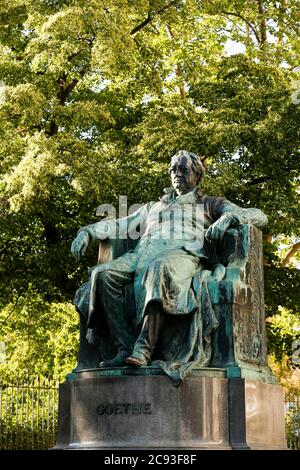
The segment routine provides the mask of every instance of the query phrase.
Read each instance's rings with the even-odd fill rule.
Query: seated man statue
[[[84,254],[91,240],[101,240],[115,236],[115,229],[122,238],[139,229],[140,236],[134,249],[111,261],[95,266],[91,271],[89,282],[77,291],[74,302],[79,312],[87,318],[87,340],[91,342],[102,335],[113,339],[118,351],[116,356],[100,362],[99,367],[142,366],[153,365],[162,369],[178,384],[192,368],[207,366],[211,355],[210,336],[218,325],[204,280],[208,271],[216,279],[222,279],[225,273],[225,267],[213,261],[215,248],[229,228],[244,224],[251,224],[262,228],[267,222],[267,218],[258,208],[243,209],[223,198],[203,195],[198,186],[204,174],[204,168],[200,160],[195,154],[181,150],[172,157],[169,170],[173,188],[167,189],[158,202],[151,202],[143,205],[130,216],[116,220],[107,219],[80,229],[71,249],[76,261]],[[135,311],[133,316],[125,301],[124,290],[131,284],[134,297]],[[202,286],[196,291],[192,282],[194,274],[201,272]]]

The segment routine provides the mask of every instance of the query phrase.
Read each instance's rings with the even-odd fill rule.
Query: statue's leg
[[[97,368],[99,361],[99,348],[95,345],[88,342],[86,338],[87,330],[87,322],[86,317],[79,313],[80,323],[80,335],[78,355],[78,364],[72,372],[76,372],[83,369]]]
[[[124,300],[124,290],[126,286],[133,283],[133,273],[114,270],[109,269],[98,274],[97,279],[97,290],[99,293],[99,301],[101,308],[104,313],[110,332],[116,343],[118,348],[118,352],[116,357],[110,360],[105,360],[100,363],[101,367],[115,367],[123,365],[126,357],[130,354],[134,347],[135,339],[132,327],[132,313],[126,307]]]
[[[78,359],[78,363],[76,367],[72,372],[76,372],[79,370],[97,367],[100,359],[99,345],[95,343],[91,344],[86,338],[88,329],[87,325],[88,311],[88,307],[90,288],[90,283],[87,282],[80,287],[76,292],[74,300],[74,304],[79,315],[80,323],[80,333],[79,342]]]
[[[138,366],[142,366],[147,365],[151,362],[151,358],[155,349],[159,336],[164,324],[165,318],[161,302],[153,301],[147,305],[145,316],[140,334],[135,344],[132,354],[126,359],[126,363]]]
[[[190,254],[183,250],[174,250],[161,255],[149,264],[150,265],[135,278],[135,288],[137,300],[137,322],[143,322],[142,330],[138,338],[131,356],[127,358],[126,362],[135,365],[147,365],[150,361],[154,351],[166,314],[177,316],[187,315],[195,311],[198,307],[196,296],[190,288],[193,276],[199,267],[199,258]]]

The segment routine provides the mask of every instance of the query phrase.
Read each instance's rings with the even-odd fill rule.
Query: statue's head
[[[171,159],[169,170],[171,176],[172,184],[177,194],[184,194],[192,190],[197,186],[204,175],[205,171],[203,164],[198,156],[190,152],[183,150],[179,150]]]

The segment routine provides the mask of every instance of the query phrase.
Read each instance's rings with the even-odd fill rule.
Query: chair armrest
[[[257,291],[263,289],[263,280],[262,273],[263,269],[262,262],[262,234],[259,229],[250,225],[244,224],[235,229],[231,229],[226,233],[222,242],[217,250],[217,254],[220,254],[219,261],[224,263],[226,267],[226,273],[224,279],[220,281],[215,281],[208,278],[208,286],[213,303],[229,303],[238,298],[240,303],[252,302],[252,294],[253,290]]]
[[[255,238],[256,232],[260,232],[260,230],[247,224],[243,224],[238,227],[230,229],[226,232],[222,241],[217,247],[216,252],[216,262],[224,264],[226,267],[226,275],[224,280],[229,281],[239,281],[244,278],[243,274],[245,271],[249,256],[249,247],[250,243],[253,243],[253,239],[259,237],[258,234]]]

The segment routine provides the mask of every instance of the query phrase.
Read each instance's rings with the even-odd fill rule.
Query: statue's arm
[[[126,237],[128,230],[135,230],[139,224],[143,223],[143,222],[147,215],[148,204],[144,204],[137,210],[128,216],[123,218],[117,219],[108,219],[92,224],[83,227],[77,232],[87,232],[91,240],[101,240],[109,238],[119,238]]]
[[[217,241],[222,239],[225,233],[229,228],[237,226],[241,224],[248,224],[253,225],[259,228],[263,228],[268,222],[267,216],[260,210],[255,208],[244,209],[226,200],[225,202],[219,203],[215,214],[216,220],[208,229],[205,236],[210,241]]]
[[[128,230],[132,230],[136,229],[138,225],[143,223],[146,220],[149,209],[151,203],[140,206],[138,210],[134,212],[127,217],[118,219],[114,219],[102,220],[96,223],[85,226],[79,229],[77,236],[74,240],[71,247],[71,252],[77,261],[83,256],[91,240],[104,240],[108,238],[123,238],[127,236]]]

